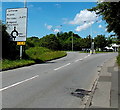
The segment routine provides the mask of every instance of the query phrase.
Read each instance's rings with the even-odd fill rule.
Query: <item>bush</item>
[[[120,66],[120,47],[119,50],[117,60],[118,65]]]
[[[41,62],[40,58],[41,54],[45,53],[46,52],[50,52],[52,50],[42,47],[32,47],[28,49],[25,51],[25,52],[27,56],[31,59],[36,61],[37,62]]]
[[[66,55],[66,52],[60,51],[53,51],[44,47],[33,47],[27,50],[26,51],[27,56],[31,59],[37,62],[37,63],[42,62],[43,62],[54,59],[62,57]]]

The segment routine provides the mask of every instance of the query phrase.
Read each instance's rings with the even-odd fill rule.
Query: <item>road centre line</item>
[[[19,82],[11,85],[3,88],[1,90],[0,88],[0,92],[4,90],[8,89],[21,84],[25,82],[29,81],[38,77],[39,77],[39,75],[35,75],[37,76],[34,76],[25,80]]]
[[[75,62],[82,61],[84,59],[77,59],[79,60],[75,60]]]
[[[86,56],[82,59],[78,59],[74,61],[76,62],[81,61],[86,58],[90,56],[90,54]]]
[[[71,64],[72,63],[68,63],[68,64],[62,66],[55,69],[54,68],[55,71],[67,66]]]

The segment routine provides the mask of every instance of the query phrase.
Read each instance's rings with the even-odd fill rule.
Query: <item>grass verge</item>
[[[117,58],[117,62],[120,67],[120,54]]]
[[[35,61],[33,60],[13,60],[15,61],[6,59],[2,61],[2,67],[1,65],[2,69],[1,67],[0,69],[5,70],[14,68],[21,67],[26,65],[30,65],[35,63]]]
[[[120,67],[120,47],[119,50],[117,58],[117,62]]]
[[[40,62],[44,63],[43,62],[59,58],[63,57],[67,55],[67,53],[63,51],[53,51],[49,49],[42,47],[36,47],[32,48],[28,49],[30,50],[26,50],[26,53],[29,59],[28,61],[28,59],[18,60],[7,60],[9,59],[2,60],[2,66],[0,66],[0,70],[6,70],[20,67],[25,66],[31,65],[37,63],[42,63]]]

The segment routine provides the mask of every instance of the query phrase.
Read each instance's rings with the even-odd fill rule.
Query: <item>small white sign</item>
[[[27,31],[27,8],[15,8],[13,9],[7,9],[6,12],[6,17],[7,31],[11,37],[11,40],[14,41],[26,41]]]

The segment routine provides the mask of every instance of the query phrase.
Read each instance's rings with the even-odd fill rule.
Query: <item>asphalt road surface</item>
[[[20,68],[2,72],[2,87],[0,90],[1,93],[2,91],[2,108],[79,108],[82,102],[82,98],[71,95],[71,92],[75,91],[77,89],[81,89],[90,90],[97,75],[97,72],[99,68],[103,63],[112,58],[118,55],[116,54],[118,53],[94,54],[92,55],[84,53],[74,52],[68,52],[68,54],[66,57],[55,60],[49,61],[45,63],[41,64],[37,64],[30,66]]]

